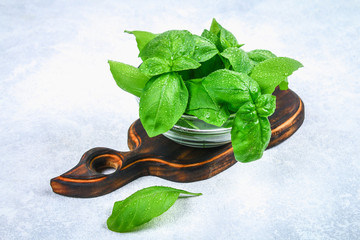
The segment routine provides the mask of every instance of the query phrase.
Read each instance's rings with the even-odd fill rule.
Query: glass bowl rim
[[[232,127],[226,128],[218,127],[215,125],[217,128],[211,129],[193,129],[180,126],[179,126],[175,124],[169,131],[174,130],[180,132],[190,133],[201,134],[220,134],[227,133],[231,131]],[[186,114],[183,114],[179,120],[182,118],[189,120],[199,120],[204,121],[195,116]],[[230,119],[234,119],[236,114],[237,113],[231,113],[227,121]],[[136,99],[139,104],[140,98],[140,97],[135,96]]]

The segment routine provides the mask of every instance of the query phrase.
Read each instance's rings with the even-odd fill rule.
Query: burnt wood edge
[[[51,180],[51,185],[54,192],[62,195],[74,197],[97,197],[109,193],[130,182],[142,176],[151,175],[178,182],[187,182],[203,180],[211,177],[230,167],[237,162],[234,158],[232,148],[230,143],[229,147],[222,156],[222,160],[220,156],[195,164],[171,166],[168,161],[160,158],[144,158],[123,166],[122,167],[123,153],[107,148],[95,148],[90,150],[84,154],[77,166],[62,175]],[[272,129],[271,141],[267,149],[276,146],[294,134],[304,121],[304,105],[300,98],[294,93],[298,99],[299,103],[295,113],[287,120],[288,124],[282,124]],[[137,132],[145,132],[139,120],[137,120],[130,126],[128,134],[128,144],[130,150],[134,150],[140,146],[143,140]],[[108,175],[99,173],[97,169],[105,166],[116,168],[115,173]],[[193,176],[188,175],[188,172],[192,172]],[[145,138],[148,137],[145,133]],[[97,161],[93,160],[100,159]]]
[[[278,145],[286,140],[290,137],[300,128],[304,121],[305,117],[305,107],[303,102],[299,97],[299,106],[297,110],[294,115],[293,115],[286,121],[288,125],[283,124],[273,129],[272,130],[271,138],[268,146],[267,149],[269,149],[273,147]]]
[[[55,193],[66,196],[81,198],[97,197],[111,192],[142,176],[156,176],[168,180],[176,182],[193,182],[207,179],[218,174],[231,166],[237,162],[233,155],[232,147],[230,145],[227,150],[209,160],[197,163],[183,164],[175,163],[159,158],[147,158],[138,160],[122,168],[118,168],[114,173],[108,175],[97,173],[99,177],[93,178],[86,178],[80,179],[79,176],[73,177],[67,173],[55,178],[51,179],[51,185]]]

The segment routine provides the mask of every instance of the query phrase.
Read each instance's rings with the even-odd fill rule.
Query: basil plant
[[[125,31],[135,36],[142,61],[140,68],[119,62],[109,60],[110,70],[118,86],[124,90],[140,98],[139,109],[140,120],[149,137],[153,137],[168,131],[174,126],[183,114],[192,115],[212,125],[221,126],[225,123],[231,114],[235,114],[231,132],[231,139],[235,157],[239,162],[248,162],[260,159],[270,140],[271,134],[271,129],[268,117],[274,113],[276,106],[276,97],[271,95],[277,86],[282,90],[286,90],[288,86],[288,76],[303,65],[299,61],[285,57],[278,57],[270,51],[257,49],[249,52],[244,51],[233,34],[221,26],[214,18],[210,30],[205,29],[200,36],[193,34],[186,30],[171,30],[160,34],[156,34],[144,31]]]

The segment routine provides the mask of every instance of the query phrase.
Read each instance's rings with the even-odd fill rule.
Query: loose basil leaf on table
[[[231,138],[234,154],[237,161],[244,162],[248,162],[256,160],[262,157],[264,151],[268,145],[271,135],[271,130],[270,123],[267,117],[260,117],[257,113],[255,104],[251,102],[247,102],[241,106],[236,114],[235,118],[233,122],[231,133]]]
[[[188,91],[180,75],[176,73],[166,73],[159,76],[153,77],[148,81],[140,98],[139,109],[139,113],[140,119],[149,137],[153,137],[163,133],[172,128],[182,115],[185,112],[188,100]]]
[[[113,208],[112,213],[107,221],[107,225],[110,230],[117,232],[128,232],[132,231],[141,225],[166,212],[175,202],[179,198],[179,194],[183,194],[193,196],[199,196],[203,194],[199,193],[192,193],[184,190],[160,186],[154,186],[139,190],[124,200],[115,202]]]
[[[286,81],[287,77],[291,75],[295,71],[301,67],[304,67],[301,63],[293,59],[285,57],[278,57],[274,58],[270,58],[257,64],[252,70],[250,77],[256,81],[257,81],[261,88],[262,94],[270,93],[270,95],[281,82]]]
[[[250,73],[253,66],[250,59],[245,51],[241,49],[233,47],[232,47],[225,49],[221,54],[221,56],[229,60],[230,63],[234,71],[242,73],[249,74]]]
[[[185,113],[196,116],[197,117],[205,122],[218,126],[222,126],[226,122],[230,115],[226,107],[218,104],[209,94],[207,90],[202,83],[202,79],[196,79],[190,80],[185,82],[186,85],[189,92],[189,99],[187,109]]]
[[[145,75],[137,68],[133,66],[119,62],[109,60],[108,62],[110,66],[110,70],[115,81],[120,88],[136,96],[140,97],[145,86],[149,79],[149,77]]]
[[[129,31],[125,30],[126,33],[133,34],[135,36],[137,44],[138,49],[141,51],[147,43],[158,35],[150,32],[144,31]]]
[[[260,90],[259,86],[255,81],[245,74],[236,72],[230,70],[222,69],[214,72],[205,77],[202,83],[209,93],[212,98],[216,100],[219,105],[226,104],[231,112],[236,112],[243,103],[247,102],[252,99],[256,99],[260,94]]]

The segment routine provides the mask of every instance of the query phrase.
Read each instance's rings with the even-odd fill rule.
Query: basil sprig
[[[271,130],[268,118],[275,111],[276,103],[275,97],[271,95],[277,86],[282,90],[286,90],[288,86],[288,77],[295,71],[303,65],[299,62],[288,57],[278,57],[268,50],[258,49],[247,52],[242,49],[243,44],[239,44],[235,36],[213,19],[210,29],[202,32],[201,37],[184,30],[172,30],[159,34],[155,34],[143,31],[126,31],[135,35],[139,50],[139,55],[143,61],[139,68],[113,61],[109,61],[111,71],[116,82],[122,89],[140,97],[140,106],[139,111],[140,119],[150,138],[170,130],[183,114],[193,115],[206,122],[218,126],[222,126],[231,114],[235,114],[231,134],[231,140],[236,160],[243,162],[253,161],[261,157],[269,142],[271,135]]]
[[[149,136],[152,137],[165,132],[172,128],[179,119],[186,109],[188,98],[188,91],[180,75],[173,72],[172,73],[168,73],[152,78],[147,82],[140,99],[139,110],[140,118],[143,125]]]
[[[186,191],[169,187],[159,186],[154,186],[139,190],[124,200],[115,202],[110,216],[107,221],[107,225],[110,230],[117,232],[128,232],[132,231],[141,225],[166,212],[175,202],[179,198],[179,194],[183,194],[193,196],[199,196],[203,194],[199,193],[193,193]]]

